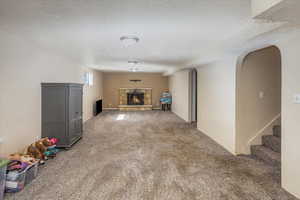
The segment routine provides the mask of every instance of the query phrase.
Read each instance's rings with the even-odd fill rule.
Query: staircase
[[[251,155],[258,159],[263,161],[268,164],[277,167],[281,168],[281,126],[277,126],[279,125],[273,127],[273,135],[266,135],[262,137],[262,145],[252,145],[251,148]]]

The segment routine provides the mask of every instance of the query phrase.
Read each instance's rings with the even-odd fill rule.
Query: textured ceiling
[[[73,59],[77,59],[82,65],[95,67],[104,70],[128,70],[127,61],[134,59],[141,60],[140,71],[167,71],[173,68],[184,66],[196,60],[206,60],[209,54],[222,47],[227,40],[249,28],[247,24],[251,18],[251,9],[250,0],[119,0],[0,0],[0,29],[6,31],[18,34],[44,47],[52,49]],[[118,39],[124,35],[137,35],[141,40],[137,45],[125,48]]]

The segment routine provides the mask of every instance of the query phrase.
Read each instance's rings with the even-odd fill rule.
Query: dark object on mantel
[[[95,115],[96,116],[102,112],[102,100],[100,100],[96,101]]]
[[[141,82],[143,80],[130,80],[130,82]]]
[[[58,139],[57,147],[69,148],[78,141],[82,137],[83,131],[82,106],[83,88],[83,84],[69,83],[42,83],[42,137],[54,137]]]

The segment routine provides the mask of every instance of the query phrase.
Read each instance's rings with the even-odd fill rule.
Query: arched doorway
[[[281,114],[281,54],[279,49],[275,46],[271,46],[269,47],[252,52],[243,57],[241,62],[237,69],[236,86],[236,150],[237,154],[249,154],[251,153],[258,157],[262,154],[272,154],[275,158],[274,163],[280,163],[280,150],[281,140],[280,136]],[[259,158],[265,160],[270,158]]]

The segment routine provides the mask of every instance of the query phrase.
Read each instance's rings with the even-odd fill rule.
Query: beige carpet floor
[[[55,160],[50,160],[41,169],[38,177],[20,193],[6,196],[5,200],[147,200],[289,200],[297,199],[280,188],[280,171],[249,157],[235,157],[221,147],[194,127],[186,123],[170,112],[154,111],[146,112],[105,112],[99,116],[87,122],[83,139],[70,150],[61,152]]]

